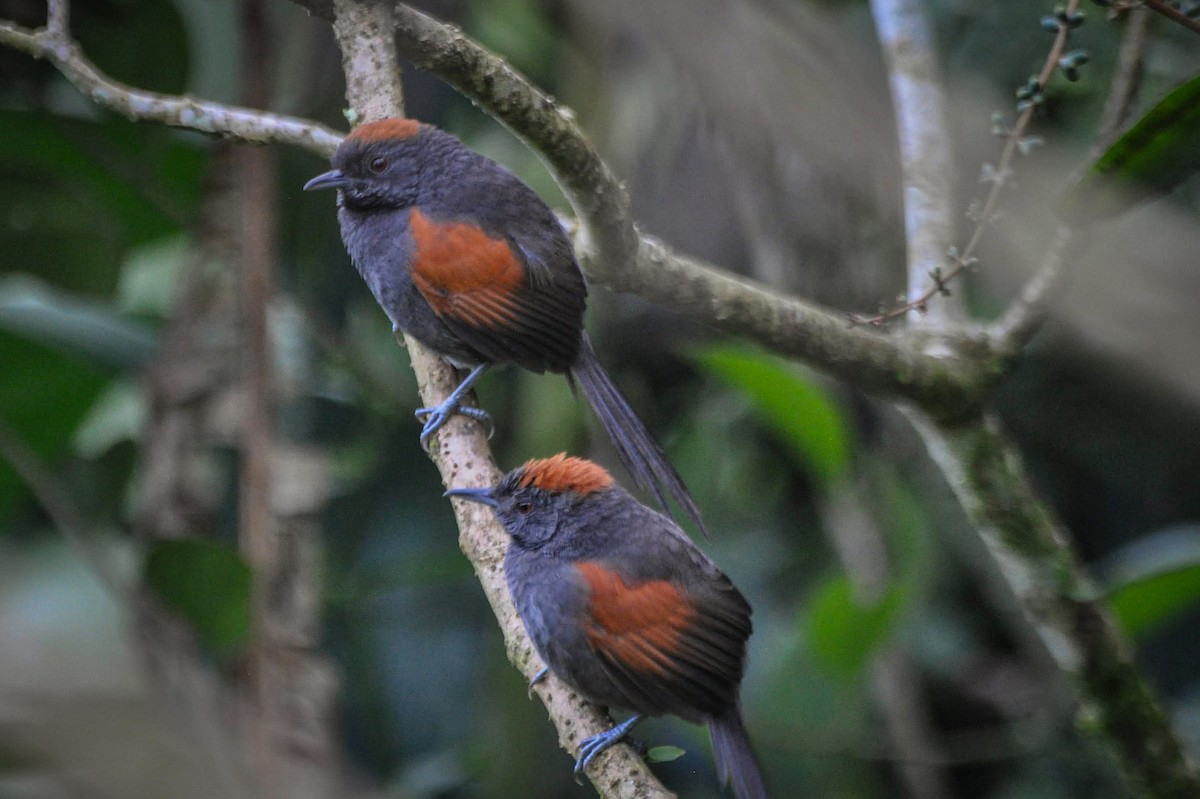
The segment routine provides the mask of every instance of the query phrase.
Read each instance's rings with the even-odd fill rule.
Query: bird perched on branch
[[[484,411],[460,405],[465,394],[492,364],[513,364],[535,372],[561,372],[581,387],[638,486],[651,491],[666,510],[668,493],[703,530],[700,512],[673,466],[597,359],[582,324],[588,288],[568,237],[550,208],[521,179],[438,128],[408,119],[386,119],[358,126],[341,144],[332,158],[333,169],[308,181],[304,190],[338,188],[340,233],[354,264],[397,330],[407,332],[469,374],[442,404],[416,412],[425,421],[421,436],[423,445],[456,412],[487,421]]]
[[[579,775],[600,752],[622,739],[643,715],[671,714],[708,725],[722,783],[732,782],[737,799],[764,799],[767,793],[740,714],[739,687],[744,672],[746,643],[751,633],[751,607],[729,579],[666,517],[642,505],[614,482],[609,472],[588,460],[563,455],[530,461],[507,475],[494,487],[450,489],[446,494],[490,506],[511,538],[503,565],[511,594],[535,648],[548,670],[592,701],[602,705],[633,710],[635,715],[608,731],[582,742],[575,770]]]

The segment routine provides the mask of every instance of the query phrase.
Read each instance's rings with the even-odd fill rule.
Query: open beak
[[[466,488],[450,489],[445,492],[443,496],[450,497],[460,497],[467,500],[487,505],[493,508],[497,507],[498,503],[497,499],[493,496],[493,488]]]
[[[306,183],[303,188],[304,191],[310,191],[324,189],[340,189],[348,187],[351,184],[351,180],[339,170],[335,169],[319,175],[313,178]]]

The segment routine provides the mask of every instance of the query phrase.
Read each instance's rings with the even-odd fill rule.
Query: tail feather
[[[754,755],[743,723],[739,705],[735,703],[720,716],[712,718],[708,723],[719,778],[723,786],[732,783],[736,799],[768,799],[765,784],[757,760]]]
[[[698,507],[675,469],[667,459],[664,453],[600,363],[585,332],[579,355],[569,372],[569,378],[578,383],[614,444],[619,456],[638,486],[653,493],[658,503],[667,513],[671,513],[664,491],[669,494],[707,536],[707,532]]]

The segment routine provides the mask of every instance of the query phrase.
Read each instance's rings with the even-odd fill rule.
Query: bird
[[[638,487],[650,492],[668,513],[667,494],[706,533],[700,510],[663,451],[599,361],[583,326],[588,287],[567,234],[550,207],[520,178],[437,127],[406,118],[387,118],[359,125],[339,144],[332,158],[333,169],[308,180],[303,190],[337,189],[340,233],[352,261],[397,332],[407,332],[468,374],[441,405],[418,409],[422,445],[456,412],[491,424],[486,411],[461,404],[466,393],[493,364],[511,364],[539,373],[563,373],[583,391]]]
[[[597,705],[634,711],[630,719],[582,742],[574,773],[579,776],[596,756],[626,736],[642,717],[672,714],[694,723],[707,722],[721,784],[732,783],[737,799],[766,799],[766,788],[743,722],[738,696],[746,662],[746,645],[752,630],[750,605],[725,574],[668,517],[644,505],[616,483],[608,471],[591,461],[561,453],[549,458],[529,460],[488,488],[451,488],[445,495],[490,506],[510,538],[503,563],[507,585],[534,647],[545,666],[529,685],[551,673]]]

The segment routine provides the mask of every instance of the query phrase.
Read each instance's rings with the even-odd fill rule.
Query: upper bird
[[[489,505],[511,537],[504,561],[505,575],[515,604],[536,649],[548,670],[591,700],[606,706],[633,709],[636,714],[624,723],[581,743],[577,775],[601,752],[624,737],[642,715],[672,714],[708,724],[721,780],[732,783],[738,799],[766,799],[766,790],[742,721],[738,699],[751,623],[751,607],[730,581],[669,519],[641,504],[616,484],[608,472],[590,461],[562,455],[527,462],[492,487],[451,489],[446,494]]]
[[[529,186],[497,163],[469,149],[456,138],[432,126],[408,119],[390,118],[360,125],[342,141],[332,159],[333,169],[310,180],[303,189],[339,189],[339,229],[351,259],[396,330],[407,332],[460,368],[473,370],[441,405],[416,412],[426,420],[420,437],[424,444],[455,412],[486,420],[484,411],[459,406],[464,395],[491,364],[513,364],[534,371],[563,373],[584,392],[637,484],[651,492],[667,511],[666,493],[704,530],[700,512],[678,474],[598,360],[582,325],[588,288],[570,242],[554,214]]]

